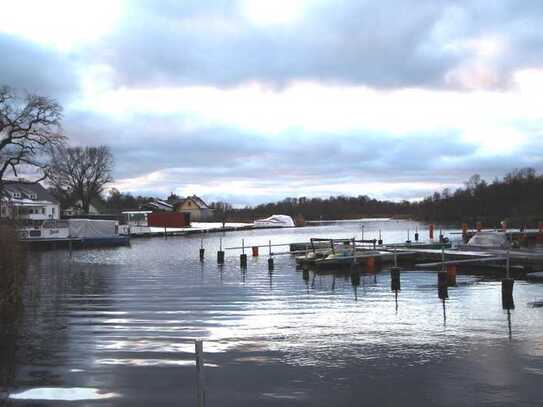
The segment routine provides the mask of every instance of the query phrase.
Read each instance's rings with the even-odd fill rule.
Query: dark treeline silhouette
[[[240,209],[229,209],[228,218],[240,221],[251,221],[255,219],[269,216],[273,214],[286,214],[298,219],[315,220],[354,219],[364,217],[410,216],[411,212],[411,204],[407,201],[399,202],[381,201],[364,196],[353,197],[341,196],[335,197],[323,198],[287,198],[279,202],[263,204],[252,207],[247,207]]]
[[[472,223],[480,220],[486,226],[495,226],[502,220],[507,220],[510,226],[534,226],[538,222],[543,220],[543,175],[537,175],[534,169],[530,168],[516,169],[501,179],[496,179],[491,183],[487,183],[478,175],[474,175],[465,183],[465,187],[452,192],[447,189],[412,205],[412,212],[413,216],[422,220],[434,221],[467,222]]]
[[[488,227],[496,226],[505,218],[510,226],[535,226],[539,221],[543,221],[543,175],[538,175],[533,168],[524,168],[513,171],[501,178],[488,183],[478,175],[473,175],[465,182],[465,186],[454,191],[445,189],[417,202],[402,201],[398,202],[376,200],[366,196],[349,197],[343,196],[324,198],[286,198],[279,202],[236,208],[225,202],[214,202],[209,205],[215,210],[214,221],[244,221],[249,222],[275,214],[287,214],[295,219],[316,220],[352,219],[366,217],[409,217],[425,221],[438,222],[448,222],[454,224],[466,222],[473,226],[478,220]],[[113,189],[103,203],[108,213],[118,213],[124,210],[136,209],[153,198],[122,193]],[[171,195],[165,200],[175,200],[176,196]]]
[[[496,179],[489,184],[478,175],[474,175],[465,183],[465,187],[453,191],[446,189],[418,202],[394,202],[371,199],[367,196],[349,197],[341,196],[324,199],[288,198],[279,202],[229,210],[228,218],[241,221],[248,221],[276,214],[286,214],[294,217],[302,217],[309,220],[353,219],[363,217],[410,217],[425,221],[457,223],[469,222],[472,227],[475,222],[480,221],[486,226],[497,226],[500,221],[507,219],[510,226],[533,226],[543,219],[543,176],[538,174],[531,168],[513,170],[502,179]]]

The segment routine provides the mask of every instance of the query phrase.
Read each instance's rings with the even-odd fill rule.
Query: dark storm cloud
[[[0,84],[7,85],[14,88],[55,98],[62,102],[79,90],[78,81],[73,64],[67,56],[51,49],[42,47],[32,42],[8,35],[0,32]]]
[[[309,8],[302,20],[289,24],[264,26],[252,24],[242,17],[241,2],[227,1],[197,2],[133,2],[118,29],[93,51],[95,58],[102,59],[115,66],[117,84],[140,86],[197,84],[227,86],[254,80],[281,87],[293,80],[310,80],[362,84],[378,87],[430,86],[444,86],[446,74],[455,68],[476,60],[475,51],[458,45],[465,41],[487,35],[502,35],[510,46],[495,62],[498,78],[506,82],[512,69],[541,63],[540,47],[543,35],[539,28],[543,12],[541,3],[535,2],[492,1],[464,2],[441,0],[424,0],[413,2],[392,0],[378,1],[344,1],[308,2]]]

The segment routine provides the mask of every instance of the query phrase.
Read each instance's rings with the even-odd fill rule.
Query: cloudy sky
[[[265,202],[291,196],[367,195],[387,199],[418,199],[444,187],[457,188],[475,172],[490,180],[520,166],[543,170],[543,3],[539,0],[455,0],[146,0],[34,0],[0,0],[0,83],[57,98],[65,108],[64,130],[73,145],[111,145],[115,159],[115,186],[125,192],[165,196],[171,192],[183,195],[196,193],[210,200],[227,200],[237,205]]]

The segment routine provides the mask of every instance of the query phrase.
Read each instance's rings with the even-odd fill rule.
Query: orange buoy
[[[255,257],[259,255],[259,247],[257,246],[253,246],[252,249],[252,255]]]
[[[452,285],[456,285],[456,271],[457,273],[456,265],[450,264],[448,265],[447,266],[447,278],[448,284]]]
[[[375,258],[373,257],[368,257],[367,260],[367,266],[369,271],[373,271],[375,266]]]

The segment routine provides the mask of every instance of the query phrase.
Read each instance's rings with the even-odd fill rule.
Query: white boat
[[[279,228],[288,227],[294,227],[295,225],[293,220],[290,216],[286,215],[273,215],[267,218],[257,220],[253,223],[255,228],[270,228],[275,227]]]
[[[506,249],[510,247],[510,244],[505,233],[501,232],[478,232],[468,241],[467,246],[472,248],[493,249]]]

